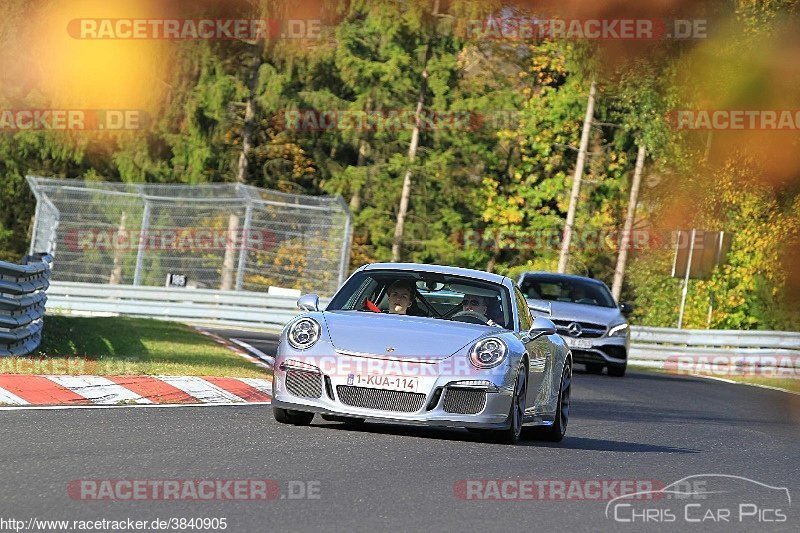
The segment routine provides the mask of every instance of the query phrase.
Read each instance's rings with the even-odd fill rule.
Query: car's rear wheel
[[[603,364],[597,363],[585,363],[586,371],[589,374],[598,374],[598,375],[602,373],[604,366]]]
[[[322,419],[327,421],[334,422],[338,422],[350,425],[356,425],[361,424],[365,422],[365,418],[360,418],[347,416],[327,415],[321,415]]]
[[[298,426],[306,426],[310,424],[314,417],[314,413],[290,410],[277,407],[273,407],[273,414],[276,421],[285,424],[290,424]]]
[[[565,364],[560,383],[558,402],[553,424],[549,426],[532,428],[532,435],[535,439],[553,442],[560,442],[564,438],[569,420],[571,397],[571,391],[572,369],[571,364],[568,360]]]
[[[608,372],[609,376],[616,377],[624,377],[626,372],[626,365],[625,364],[621,365],[608,365]]]

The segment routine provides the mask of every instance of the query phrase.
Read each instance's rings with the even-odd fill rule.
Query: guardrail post
[[[137,286],[141,284],[141,277],[143,265],[144,254],[149,226],[150,216],[150,203],[145,198],[144,203],[144,207],[140,231],[133,285]]]
[[[240,252],[235,285],[235,290],[239,291],[242,290],[247,258],[248,247],[250,240],[250,234],[252,218],[252,204],[248,199],[246,206],[245,220],[243,226]]]
[[[36,240],[37,238],[39,221],[41,212],[41,203],[37,197],[34,218],[31,238],[31,242],[29,250],[29,255],[33,255],[35,251]]]

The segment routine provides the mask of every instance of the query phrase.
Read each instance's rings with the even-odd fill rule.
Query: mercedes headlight
[[[508,351],[507,345],[499,338],[489,337],[478,342],[471,348],[469,356],[470,362],[477,368],[482,369],[486,369],[495,367],[502,363],[506,356]]]
[[[626,322],[615,326],[611,327],[608,333],[608,337],[617,336],[626,336],[629,331],[629,326]]]
[[[321,329],[319,323],[313,319],[306,317],[298,320],[290,326],[287,336],[288,343],[295,349],[302,350],[309,348],[316,343],[320,336]]]

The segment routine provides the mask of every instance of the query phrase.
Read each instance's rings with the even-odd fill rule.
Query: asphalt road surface
[[[208,331],[237,343],[245,343],[245,345],[257,349],[260,353],[252,353],[261,359],[262,354],[269,356],[274,356],[277,350],[278,340],[279,334],[261,331],[252,331],[236,329],[222,328],[203,328]],[[249,351],[249,348],[244,348]]]
[[[316,418],[311,427],[284,426],[273,421],[270,406],[242,406],[1,411],[0,416],[0,530],[4,519],[130,520],[226,518],[227,531],[390,530],[437,530],[490,531],[554,529],[572,531],[728,530],[731,522],[742,530],[797,531],[800,518],[800,453],[797,396],[768,390],[697,379],[632,372],[622,379],[576,373],[573,388],[573,409],[566,439],[557,445],[530,441],[514,446],[487,443],[463,430],[410,427],[369,423],[355,429]],[[81,499],[73,480],[254,480],[269,480],[268,501],[108,500]],[[609,499],[618,494],[613,481],[651,481],[664,486],[690,475],[723,474],[751,479],[704,480],[689,487],[693,491],[704,488],[713,492],[692,500],[691,519],[707,516],[706,507],[719,519],[719,508],[734,510],[728,521],[686,523],[685,501],[666,498],[629,503],[606,516]],[[738,522],[737,504],[755,502]],[[103,496],[102,485],[96,484],[83,497]],[[483,480],[516,480],[498,493],[498,484]],[[794,500],[787,505],[785,491],[767,487],[787,487]],[[559,491],[559,481],[572,492],[566,500]],[[596,486],[604,480],[606,496],[598,497]]]

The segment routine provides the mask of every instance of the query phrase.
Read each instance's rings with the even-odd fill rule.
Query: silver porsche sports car
[[[544,316],[533,317],[525,299],[511,279],[495,274],[447,266],[385,263],[359,267],[321,311],[317,295],[302,296],[297,305],[306,312],[289,322],[281,334],[274,366],[273,409],[277,422],[299,425],[309,425],[316,413],[326,420],[357,424],[367,419],[399,423],[463,427],[498,441],[513,443],[519,441],[523,425],[530,425],[530,437],[560,442],[568,424],[572,373],[572,355],[552,321]]]

